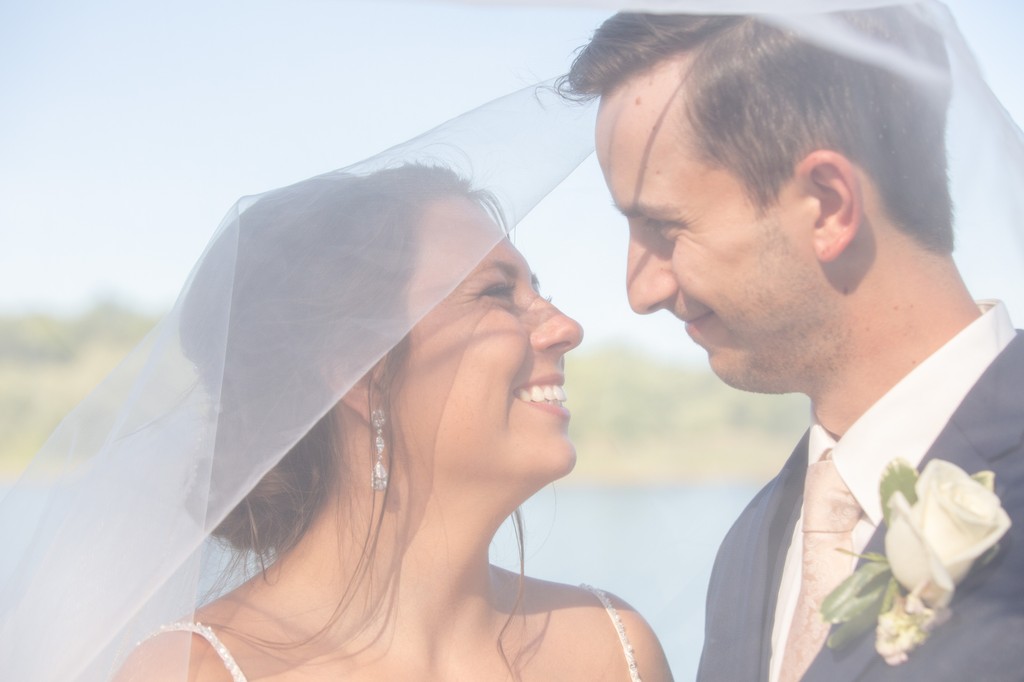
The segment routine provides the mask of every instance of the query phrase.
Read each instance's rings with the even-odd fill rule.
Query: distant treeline
[[[603,347],[576,350],[567,357],[567,390],[572,417],[570,430],[578,450],[577,471],[565,482],[602,480],[621,482],[700,480],[712,478],[766,479],[780,465],[807,424],[807,400],[798,396],[759,396],[728,388],[705,367],[687,367],[653,358],[629,347]],[[71,319],[39,315],[0,317],[0,476],[19,471],[61,419],[136,345],[157,320],[108,303]]]
[[[795,395],[774,396],[751,394],[728,387],[705,366],[693,367],[658,361],[634,349],[604,347],[567,356],[567,391],[573,416],[570,431],[577,446],[577,474],[588,477],[599,477],[619,481],[656,478],[665,480],[731,478],[767,480],[781,465],[807,426],[809,409],[806,397]]]
[[[11,363],[28,368],[33,365],[72,364],[81,360],[83,354],[96,345],[103,345],[126,351],[135,345],[154,324],[155,318],[143,316],[112,303],[102,303],[80,316],[63,318],[39,314],[0,318],[0,361],[6,365]]]
[[[64,318],[44,315],[0,316],[0,478],[19,470],[38,449],[63,417],[136,345],[155,322],[154,318],[141,315],[112,304],[102,304],[79,316]]]

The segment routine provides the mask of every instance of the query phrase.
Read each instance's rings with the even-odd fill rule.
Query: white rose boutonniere
[[[865,563],[827,597],[822,606],[822,616],[829,622],[842,625],[829,637],[828,646],[839,649],[873,626],[876,631],[876,650],[891,666],[906,662],[909,652],[925,641],[929,632],[949,618],[949,604],[957,586],[975,565],[988,561],[998,549],[998,543],[1012,523],[994,492],[994,474],[985,471],[971,476],[952,463],[941,460],[930,460],[920,475],[905,461],[895,460],[887,469],[879,486],[886,525],[885,555],[864,554]]]
[[[974,562],[994,546],[1010,527],[1010,519],[992,489],[994,481],[988,475],[981,481],[970,477],[958,467],[946,461],[934,460],[926,466],[915,486],[917,500],[914,505],[898,490],[892,494],[889,503],[888,531],[885,538],[886,555],[893,574],[902,586],[918,594],[924,602],[936,607],[947,606],[957,585],[967,575]]]

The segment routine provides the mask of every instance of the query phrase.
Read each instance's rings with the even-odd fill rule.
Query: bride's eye
[[[537,296],[548,303],[552,302],[552,295],[545,295],[542,293],[539,279],[535,273],[531,277],[531,281],[532,287]]]
[[[503,283],[495,284],[486,288],[482,293],[483,296],[488,297],[506,299],[510,300],[514,297],[515,289],[515,285],[511,283]]]

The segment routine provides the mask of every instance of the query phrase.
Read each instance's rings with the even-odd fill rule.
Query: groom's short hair
[[[934,78],[915,78],[814,45],[791,30],[746,16],[703,16],[620,13],[607,20],[578,55],[558,89],[570,99],[589,99],[610,93],[627,80],[679,55],[693,54],[693,63],[685,84],[686,114],[703,161],[736,174],[759,209],[771,206],[799,160],[817,148],[837,150],[865,169],[876,183],[890,218],[927,248],[944,254],[953,251],[951,200],[948,187],[945,132],[949,93],[949,64],[941,35],[911,10],[899,7],[835,14],[841,27],[907,55],[914,64],[929,66]]]

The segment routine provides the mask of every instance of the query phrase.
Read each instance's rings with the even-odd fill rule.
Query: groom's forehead
[[[601,97],[596,126],[597,153],[599,158],[607,158],[622,151],[613,147],[622,145],[629,149],[638,149],[642,152],[656,142],[669,141],[682,144],[688,132],[685,110],[688,77],[692,59],[685,54],[662,62],[630,77]]]
[[[681,167],[697,157],[690,142],[692,131],[685,112],[687,61],[672,60],[628,80],[602,99],[596,125],[596,153],[615,204],[624,214],[636,213],[636,207],[643,203],[644,188],[661,184],[676,176]]]

